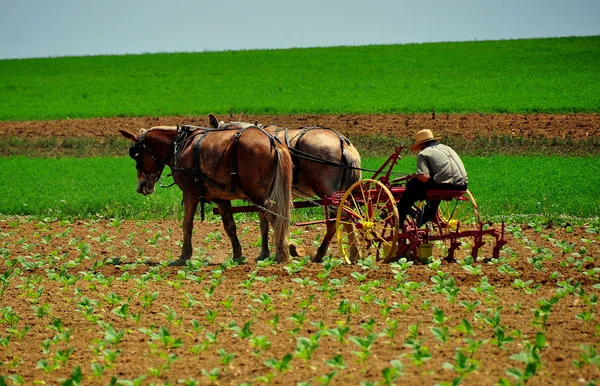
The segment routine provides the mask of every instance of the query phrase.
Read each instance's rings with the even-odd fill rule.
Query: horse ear
[[[137,140],[137,136],[127,131],[119,129],[119,133],[126,138],[134,142],[138,141]]]
[[[212,114],[209,114],[209,118],[210,126],[213,128],[218,128],[219,124],[219,122],[217,118]]]

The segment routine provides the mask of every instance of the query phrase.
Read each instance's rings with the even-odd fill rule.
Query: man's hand
[[[424,183],[427,182],[430,178],[429,174],[425,173],[420,173],[422,174],[416,173],[412,174],[411,175],[411,179],[416,178],[417,178],[422,182]]]

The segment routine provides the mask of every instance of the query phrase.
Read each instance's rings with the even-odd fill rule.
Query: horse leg
[[[327,252],[329,245],[336,231],[335,222],[329,222],[327,225],[326,234],[322,242],[314,256],[311,259],[311,261],[317,263],[321,263],[324,257]],[[356,232],[357,232],[355,226],[351,224],[344,224],[346,232],[349,236],[350,250],[350,258],[352,262],[356,262],[357,259],[360,258],[360,252],[357,247],[358,238]]]
[[[257,257],[257,261],[261,261],[269,257],[269,229],[270,223],[266,212],[262,210],[259,210],[259,215],[261,235],[261,254]],[[303,247],[299,246],[292,242],[288,243],[289,255],[295,257],[304,257],[307,253]]]
[[[199,201],[199,198],[195,195],[186,195],[183,199],[184,210],[183,229],[183,244],[181,256],[176,260],[168,264],[171,266],[183,266],[191,258],[193,250],[192,247],[192,234],[194,217],[196,212]]]
[[[349,242],[351,246],[350,249],[350,259],[351,263],[355,263],[362,258],[358,245],[360,242],[360,238],[358,234],[358,231],[355,225],[351,224],[344,224],[346,232],[349,236]]]
[[[269,221],[267,217],[267,213],[263,210],[259,210],[259,216],[261,236],[261,250],[260,254],[257,258],[257,261],[261,261],[267,259],[269,256]]]
[[[289,259],[290,251],[288,238],[287,227],[284,228],[280,225],[275,225],[275,231],[276,255],[276,261],[280,263],[286,263]],[[275,223],[284,221],[287,222],[287,220],[283,220],[279,219]]]
[[[238,238],[236,230],[236,225],[233,216],[232,206],[230,201],[216,201],[217,205],[222,218],[223,225],[226,232],[230,240],[232,246],[233,252],[233,259],[239,262],[244,260],[242,253],[242,248]]]
[[[335,220],[331,220],[326,222],[326,234],[323,239],[320,245],[315,254],[310,261],[317,263],[322,263],[323,258],[327,251],[332,238],[335,233],[336,229],[336,224]]]
[[[290,254],[290,248],[288,239],[287,228],[287,219],[279,218],[274,215],[269,213],[265,213],[265,215],[268,219],[274,230],[274,242],[276,246],[275,260],[279,263],[286,262],[288,261]],[[263,239],[263,245],[265,244],[265,240]]]

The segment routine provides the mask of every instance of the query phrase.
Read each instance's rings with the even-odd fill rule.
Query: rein
[[[297,146],[304,135],[309,131],[315,129],[323,129],[330,130],[337,134],[340,139],[340,146],[343,146],[344,142],[350,144],[350,140],[335,130],[318,126],[313,126],[305,128],[291,139],[288,138],[288,127],[280,128],[274,132],[277,134],[281,131],[284,131],[284,135],[285,143],[289,150],[292,156],[313,162],[341,168],[348,170],[357,170],[376,173],[378,170],[355,167],[332,161],[327,160],[299,150],[295,147],[290,147],[290,143],[293,139],[298,138],[296,145]],[[404,177],[405,173],[391,172],[391,174],[402,175]]]

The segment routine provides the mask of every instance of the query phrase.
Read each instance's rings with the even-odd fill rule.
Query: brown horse
[[[294,164],[294,178],[293,189],[296,194],[306,198],[317,196],[321,198],[330,197],[335,191],[345,191],[354,183],[361,179],[361,159],[358,151],[347,138],[334,130],[317,126],[294,129],[283,128],[272,124],[264,128],[277,136],[281,142],[286,144],[290,150]],[[315,262],[320,262],[326,253],[330,242],[336,230],[334,222],[328,222],[327,231],[316,253],[310,259]],[[234,122],[226,123],[218,120],[212,113],[209,117],[210,126],[214,128],[229,128],[255,126],[256,124],[241,122]]]
[[[118,132],[135,143],[130,149],[130,156],[136,161],[137,175],[137,192],[146,195],[154,192],[154,187],[166,165],[170,167],[175,182],[183,192],[184,215],[183,224],[183,244],[181,257],[170,265],[183,265],[192,255],[192,236],[193,220],[200,200],[217,203],[225,230],[231,241],[234,259],[240,262],[243,258],[241,246],[237,236],[231,205],[232,199],[246,199],[257,206],[261,220],[273,225],[276,248],[276,262],[285,262],[290,257],[287,238],[291,208],[292,162],[289,151],[270,134],[258,127],[251,127],[241,130],[218,130],[188,126],[178,127],[158,127],[142,131],[137,135],[122,130]],[[264,237],[258,261],[269,257],[268,237]]]

